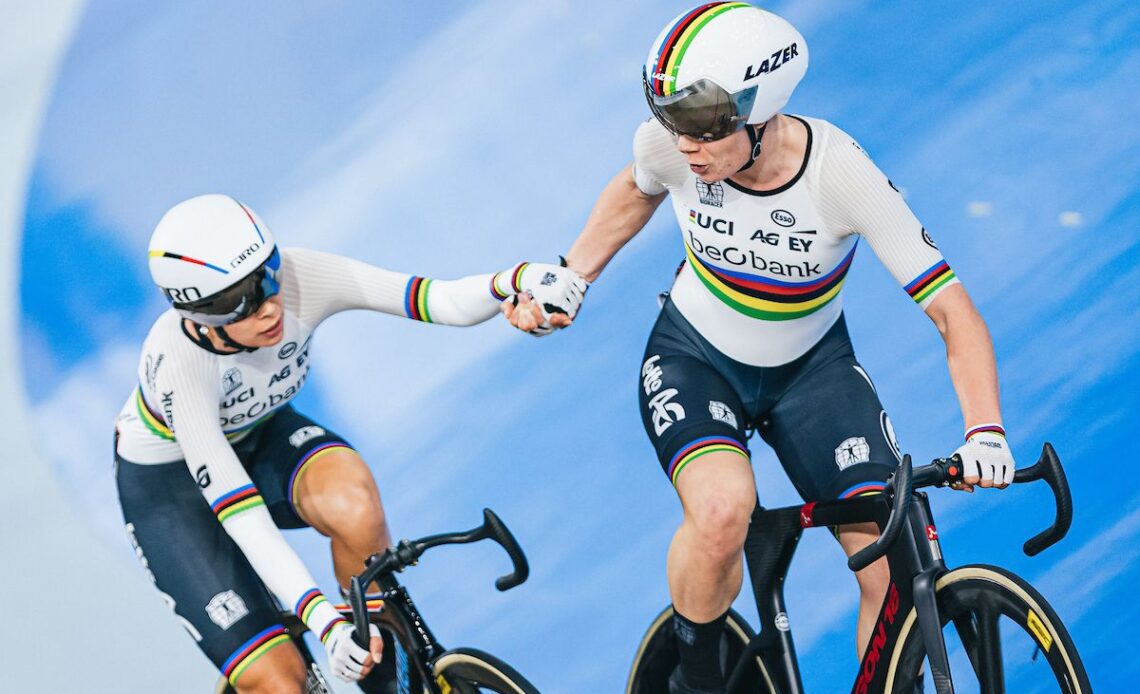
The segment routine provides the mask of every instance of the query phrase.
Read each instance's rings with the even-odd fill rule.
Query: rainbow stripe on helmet
[[[656,59],[646,65],[648,74],[647,78],[653,93],[659,96],[668,96],[676,90],[677,75],[686,52],[697,34],[714,18],[734,9],[752,7],[746,2],[714,2],[702,5],[683,15],[664,33],[664,37],[656,51]]]

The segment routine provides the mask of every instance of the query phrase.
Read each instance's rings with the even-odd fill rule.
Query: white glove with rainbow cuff
[[[963,468],[963,479],[968,484],[992,483],[994,487],[1003,488],[1012,483],[1016,466],[1007,442],[1003,427],[997,423],[988,423],[974,426],[967,430],[965,436],[967,442],[954,453],[960,458]],[[979,486],[990,486],[990,484],[982,484]]]

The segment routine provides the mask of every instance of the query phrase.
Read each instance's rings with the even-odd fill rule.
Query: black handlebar
[[[954,485],[962,482],[963,471],[959,456],[935,460],[930,464],[911,470],[911,460],[908,454],[887,484],[885,493],[894,493],[891,512],[879,538],[849,558],[848,565],[853,571],[861,570],[886,554],[897,538],[903,521],[907,515],[913,490],[925,487]],[[1023,550],[1029,556],[1034,556],[1061,540],[1072,526],[1072,499],[1066,476],[1055,450],[1050,443],[1045,442],[1039,461],[1031,467],[1016,470],[1014,477],[1014,483],[1025,483],[1044,479],[1053,491],[1056,510],[1053,524],[1024,543]]]
[[[884,555],[896,540],[908,513],[912,495],[912,475],[911,458],[906,454],[888,484],[888,488],[893,489],[892,511],[878,539],[849,557],[848,566],[853,571],[862,570]]]
[[[1027,556],[1034,556],[1061,540],[1067,534],[1072,522],[1072,499],[1066,476],[1056,453],[1051,444],[1046,442],[1043,447],[1042,453],[1037,463],[1033,466],[1015,471],[1014,483],[1029,482],[1044,478],[1053,492],[1056,509],[1055,520],[1049,528],[1036,535],[1024,543],[1023,550]]]
[[[511,532],[498,516],[488,508],[483,508],[484,521],[482,525],[468,531],[432,535],[413,541],[404,540],[384,552],[371,556],[365,563],[364,571],[350,580],[348,601],[352,609],[355,628],[354,641],[363,648],[367,648],[369,640],[368,626],[369,620],[367,608],[365,587],[377,580],[417,563],[418,558],[427,550],[440,545],[473,543],[486,539],[491,539],[502,547],[510,557],[513,567],[512,572],[495,579],[495,586],[502,592],[524,583],[529,575],[529,564],[521,547]]]

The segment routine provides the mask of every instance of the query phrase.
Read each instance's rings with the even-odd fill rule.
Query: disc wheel
[[[661,612],[651,624],[641,642],[634,658],[626,689],[626,694],[660,694],[668,691],[668,678],[680,660],[673,624],[674,609],[670,606]],[[736,667],[748,643],[754,635],[753,631],[741,616],[733,610],[729,610],[720,644],[720,654],[722,671],[727,679]],[[731,694],[746,693],[777,694],[760,657],[753,657],[745,664],[739,686]]]
[[[1069,635],[1053,609],[1035,589],[1018,576],[995,566],[971,565],[954,569],[937,580],[935,587],[955,692],[966,693],[1001,694],[1005,692],[1061,692],[1067,694],[1089,694],[1091,689],[1086,672]],[[925,677],[927,691],[934,691],[916,611],[912,609],[904,620],[898,644],[889,661],[887,692],[913,693],[917,679]]]
[[[476,649],[460,648],[447,651],[434,660],[432,666],[433,676],[443,694],[475,694],[483,692],[492,692],[498,694],[539,694],[538,690],[513,668],[494,656]]]

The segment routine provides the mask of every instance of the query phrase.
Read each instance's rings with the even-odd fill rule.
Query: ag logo
[[[227,396],[237,389],[241,387],[242,383],[242,375],[239,369],[235,367],[228,370],[223,374],[223,386],[224,392]]]
[[[297,352],[297,344],[293,340],[283,345],[279,350],[277,354],[279,359],[287,359]]]
[[[792,226],[796,223],[796,219],[792,213],[782,209],[777,209],[771,213],[771,217],[772,221],[781,226],[786,228]]]
[[[921,232],[923,240],[926,244],[933,248],[937,250],[937,247],[932,237],[926,229],[923,226]]]
[[[703,204],[716,207],[723,207],[723,199],[724,193],[723,188],[720,182],[709,183],[705,183],[699,179],[695,179],[700,203]]]

